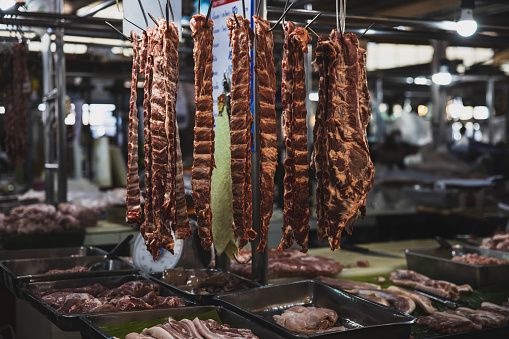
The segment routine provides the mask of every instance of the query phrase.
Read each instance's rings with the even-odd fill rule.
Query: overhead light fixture
[[[448,69],[447,65],[444,64],[440,66],[439,72],[432,75],[432,80],[435,84],[440,85],[448,85],[452,82],[452,77]]]
[[[457,33],[464,37],[468,37],[472,35],[476,32],[477,28],[477,24],[473,17],[473,12],[475,5],[474,0],[462,0],[461,9],[461,15],[459,20],[457,24]]]

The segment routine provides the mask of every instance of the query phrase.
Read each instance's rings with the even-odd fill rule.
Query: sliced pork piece
[[[490,312],[496,313],[502,315],[506,317],[506,321],[509,321],[509,307],[500,306],[493,303],[487,302],[483,302],[481,305],[480,310],[484,310]]]
[[[253,334],[250,329],[246,329],[232,328],[227,325],[220,325],[215,321],[211,319],[205,320],[201,320],[196,317],[193,321],[196,328],[202,337],[208,339],[216,339],[227,338],[236,339],[234,338],[243,339],[254,339],[258,337]]]
[[[380,290],[381,288],[379,285],[351,280],[345,279],[340,279],[320,276],[315,279],[323,282],[333,287],[348,290],[355,290],[353,289],[362,290],[366,289],[369,290]]]
[[[456,285],[450,282],[441,280],[435,280],[411,270],[402,270],[392,271],[389,278],[394,284],[416,289],[433,294],[454,300],[459,300],[459,293],[468,294],[473,291],[470,285],[462,285],[461,289]]]
[[[239,249],[243,248],[247,243],[256,237],[256,233],[252,228],[252,206],[251,173],[252,117],[250,105],[251,90],[250,86],[251,78],[250,65],[251,61],[250,50],[252,46],[253,34],[249,20],[237,15],[237,19],[228,18],[227,23],[232,53],[232,73],[230,130],[231,142],[231,163],[233,206],[233,228],[235,239],[239,241]],[[238,20],[240,27],[236,24]]]
[[[415,310],[415,303],[410,297],[401,295],[387,290],[355,290],[352,292],[362,297],[367,296],[374,296],[385,299],[394,306],[394,307],[403,312],[410,314]]]
[[[432,306],[432,304],[431,300],[427,297],[423,295],[409,290],[394,286],[389,286],[387,290],[397,294],[399,294],[410,298],[426,312],[426,313],[431,314],[438,311],[437,310],[437,309]]]
[[[191,321],[186,319],[185,320],[177,321],[170,316],[168,322],[165,323],[159,326],[167,331],[174,338],[178,339],[197,338],[203,338],[199,334]]]
[[[460,307],[454,310],[445,310],[446,313],[456,314],[464,317],[479,325],[483,328],[496,327],[502,326],[507,324],[507,318],[500,314],[492,312],[481,310],[475,310],[468,308]]]
[[[213,243],[212,228],[211,195],[211,181],[212,171],[215,166],[214,157],[214,126],[212,86],[212,66],[213,22],[209,18],[207,23],[204,16],[200,14],[193,16],[190,25],[194,42],[193,54],[195,63],[194,71],[195,75],[195,97],[196,111],[195,115],[193,165],[191,178],[194,207],[198,225],[197,229],[204,249],[208,250]]]
[[[142,335],[149,335],[154,338],[159,339],[175,339],[175,337],[168,332],[162,325],[157,325],[150,328],[144,329],[142,333]]]
[[[432,314],[427,316],[418,317],[417,324],[428,327],[428,328],[444,333],[452,334],[457,333],[469,332],[481,329],[481,326],[462,316],[456,314],[452,314],[443,312],[436,312]]]
[[[326,330],[334,326],[334,325],[338,319],[337,313],[333,310],[325,308],[297,306],[294,306],[284,311],[281,315],[274,315],[273,318],[279,325],[297,333],[306,334],[312,334],[322,330]]]
[[[139,70],[139,56],[138,35],[131,31],[131,37],[133,41],[133,60],[131,86],[131,93],[129,107],[129,125],[128,148],[128,159],[127,163],[128,167],[127,178],[127,193],[126,202],[127,206],[126,221],[128,223],[137,223],[141,222],[141,211],[140,192],[138,166],[138,127],[139,123],[138,119],[137,100],[137,86]]]
[[[276,85],[276,81],[273,51],[274,44],[272,32],[269,32],[270,22],[256,15],[252,17],[256,26],[257,43],[256,48],[256,62],[255,69],[258,79],[259,104],[260,110],[258,114],[259,121],[260,155],[260,194],[261,198],[260,207],[261,220],[260,231],[260,241],[257,249],[260,253],[264,251],[266,245],[268,229],[270,228],[270,220],[273,213],[274,185],[274,179],[277,162],[277,135],[275,103]]]

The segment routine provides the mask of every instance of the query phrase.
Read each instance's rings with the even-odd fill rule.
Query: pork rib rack
[[[317,193],[317,223],[319,240],[327,236],[332,250],[339,249],[341,233],[344,228],[351,234],[359,209],[365,214],[365,200],[374,181],[374,167],[371,161],[367,143],[366,128],[369,118],[369,97],[365,77],[365,64],[362,50],[359,54],[357,36],[348,32],[342,35],[333,30],[329,37],[321,36],[317,46],[315,64],[319,71],[319,102],[316,115],[314,134],[315,139],[312,160],[318,182]],[[363,57],[359,63],[359,56]]]
[[[268,230],[270,226],[270,219],[273,213],[274,179],[277,162],[277,139],[275,103],[276,81],[273,51],[274,44],[272,32],[269,32],[270,24],[267,20],[255,15],[253,19],[256,26],[256,36],[257,40],[256,53],[256,62],[255,69],[258,81],[259,104],[260,108],[258,115],[259,121],[260,145],[260,192],[261,200],[260,211],[261,215],[260,240],[257,250],[261,253],[266,248]]]
[[[256,233],[252,228],[252,206],[251,173],[252,117],[250,107],[251,90],[250,85],[251,78],[250,65],[250,51],[254,35],[248,19],[243,19],[242,16],[236,15],[237,20],[228,17],[227,23],[232,51],[232,73],[230,133],[231,137],[231,168],[232,178],[233,212],[234,221],[233,228],[235,239],[239,241],[239,248],[243,247],[256,237]],[[238,20],[240,27],[236,24]]]
[[[283,164],[285,169],[284,188],[284,206],[283,237],[278,249],[283,250],[291,247],[294,239],[302,248],[302,252],[307,252],[307,245],[309,229],[309,208],[308,197],[309,191],[308,186],[309,166],[307,146],[307,132],[306,117],[307,113],[305,105],[306,93],[304,63],[304,53],[307,53],[307,45],[310,39],[306,30],[302,26],[297,27],[293,22],[288,22],[285,26],[285,37],[283,61],[282,94],[284,134],[284,140],[287,154]]]
[[[192,186],[192,196],[197,217],[198,231],[203,248],[208,250],[213,243],[212,228],[211,195],[211,181],[212,171],[215,165],[214,158],[214,130],[212,73],[212,66],[213,56],[212,52],[213,34],[213,23],[211,19],[206,20],[205,15],[194,15],[190,23],[194,45],[193,53],[195,64],[194,68],[195,78],[195,97],[196,111],[195,115],[193,165],[191,180]]]
[[[140,193],[138,167],[138,127],[139,123],[138,118],[138,112],[136,103],[137,99],[137,87],[139,68],[139,57],[140,59],[138,42],[139,36],[132,31],[130,36],[133,40],[133,61],[132,72],[131,93],[129,107],[129,125],[128,148],[128,155],[127,196],[126,201],[127,205],[126,222],[129,223],[137,223],[141,222],[141,212]]]
[[[158,257],[161,247],[173,253],[174,242],[172,231],[177,239],[183,239],[191,235],[184,190],[182,160],[176,115],[176,103],[178,87],[178,30],[173,23],[160,19],[157,25],[144,31],[139,56],[139,70],[145,77],[143,108],[144,140],[146,187],[145,220],[139,229],[154,260]],[[138,122],[135,105],[136,99],[137,62],[138,58],[137,47],[137,36],[134,40],[133,83],[131,91],[129,154],[129,169],[128,208],[127,221],[137,222],[142,208],[136,209],[139,204],[139,180],[133,158],[137,153],[134,145],[137,145],[136,126]],[[136,188],[138,200],[135,200]]]

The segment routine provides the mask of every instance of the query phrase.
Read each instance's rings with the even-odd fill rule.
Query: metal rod
[[[166,14],[166,15],[167,21],[166,19],[167,30],[169,31],[170,28],[169,23],[169,0],[167,0],[165,8]]]
[[[140,26],[135,23],[129,19],[128,18],[124,18],[127,22],[133,25],[138,28],[144,32],[145,32],[145,29],[144,29]]]
[[[237,15],[234,13],[232,14],[237,24],[237,25],[239,29],[241,27],[239,22],[237,18]]]
[[[172,22],[176,21],[175,20],[174,13],[172,7],[171,2],[172,1],[168,0],[168,3],[172,19]]]
[[[284,8],[286,10],[288,6],[289,2],[289,0],[286,0]],[[283,18],[282,23],[283,28],[286,24],[285,21],[285,18]]]
[[[206,28],[208,21],[208,20],[210,16],[211,11],[213,2],[213,0],[211,0],[209,4],[209,6],[205,20],[204,28],[205,26]]]
[[[201,14],[201,0],[198,0],[198,9],[197,14]]]
[[[319,36],[311,27],[307,27],[307,29],[311,31],[315,36],[316,34],[316,37],[320,37]]]
[[[163,18],[164,18],[167,20],[170,19],[166,17],[166,19],[165,16],[165,14],[162,8],[162,6],[160,0],[158,0],[158,4],[160,9],[162,19]]]
[[[54,163],[54,138],[55,134],[53,128],[53,117],[55,116],[52,112],[53,103],[46,99],[48,95],[54,88],[52,76],[53,72],[53,66],[51,58],[51,31],[48,29],[45,34],[41,38],[41,47],[43,75],[43,86],[45,109],[42,117],[44,132],[45,133],[44,148],[45,176],[45,203],[55,205],[54,175],[54,171],[45,165]]]
[[[242,0],[243,14],[243,18],[246,18],[246,13],[245,0]]]
[[[293,5],[293,3],[290,3],[288,7],[285,10],[282,15],[278,20],[275,25],[271,28],[268,29],[269,32],[273,30],[274,30],[274,29],[281,21],[286,15]]]
[[[362,38],[373,26],[375,23],[372,23],[359,37],[358,39]]]
[[[122,32],[115,27],[110,23],[107,21],[105,21],[105,23],[119,34],[127,40],[132,41],[131,38],[130,38],[123,34],[123,32]]]
[[[340,0],[336,0],[336,21],[337,31],[339,31],[339,16],[338,1]]]
[[[149,27],[148,20],[143,6],[141,0],[138,0],[139,5],[141,9],[144,19],[145,22],[147,27]]]
[[[323,13],[321,12],[317,14],[305,27],[305,29],[309,28],[310,25],[315,22],[315,20]]]
[[[488,126],[489,136],[489,140],[490,144],[493,144],[494,138],[494,121],[493,119],[495,111],[494,101],[495,91],[495,83],[493,79],[489,78],[486,84],[486,106],[488,107],[489,113]]]
[[[149,13],[148,14],[151,19],[155,23],[158,28],[159,26],[159,24],[158,24],[156,19]]]
[[[55,52],[55,83],[57,90],[57,108],[58,128],[57,133],[58,165],[58,182],[57,203],[67,202],[67,135],[65,122],[66,112],[66,67],[64,49],[64,29],[61,28],[55,31],[55,43],[56,47]],[[63,13],[64,3],[63,5],[63,0],[58,0],[56,3],[56,11],[59,13]]]

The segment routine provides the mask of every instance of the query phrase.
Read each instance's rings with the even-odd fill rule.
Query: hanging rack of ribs
[[[130,36],[133,40],[133,61],[132,72],[131,93],[129,107],[129,125],[128,148],[128,155],[127,196],[126,200],[127,206],[126,223],[141,223],[141,213],[140,192],[138,168],[138,112],[136,103],[137,99],[137,87],[139,68],[139,47],[138,42],[139,36],[132,31]]]
[[[139,204],[139,178],[137,174],[137,141],[136,87],[138,68],[145,78],[143,108],[145,181],[146,185],[145,212],[145,219],[141,225],[140,230],[148,250],[155,260],[163,247],[173,254],[174,242],[172,231],[176,239],[184,239],[191,235],[186,203],[183,175],[182,157],[176,115],[176,103],[178,87],[178,31],[175,25],[160,18],[157,25],[144,31],[140,51],[138,52],[138,37],[133,34],[134,49],[133,71],[133,84],[131,88],[130,116],[128,192],[127,201],[128,206],[127,221],[139,222],[141,211]]]
[[[204,15],[194,15],[190,23],[194,45],[193,53],[195,64],[194,68],[195,78],[195,97],[196,111],[195,115],[193,165],[191,180],[192,186],[192,196],[197,217],[198,231],[203,248],[208,250],[213,243],[212,228],[211,195],[211,181],[212,171],[215,166],[214,157],[214,130],[212,73],[212,66],[213,56],[212,52],[213,34],[213,23],[211,19],[206,20]]]
[[[327,236],[332,250],[339,249],[341,233],[344,228],[351,234],[359,209],[365,215],[365,200],[373,183],[374,167],[370,158],[365,129],[369,120],[369,96],[365,79],[364,58],[359,62],[358,42],[357,37],[352,33],[348,32],[342,35],[333,30],[328,38],[323,36],[319,40],[315,63],[320,72],[319,93],[319,102],[314,133],[316,137],[312,162],[315,169],[318,184],[317,193],[317,223],[319,240]]]
[[[252,228],[252,206],[251,173],[252,117],[250,109],[250,100],[251,94],[250,83],[251,79],[250,64],[250,52],[254,35],[248,19],[244,19],[239,14],[235,17],[226,19],[232,51],[232,61],[231,116],[230,124],[231,132],[231,166],[232,178],[233,212],[234,221],[233,228],[235,239],[239,241],[239,248],[243,248],[247,243],[256,237],[256,233]]]
[[[255,15],[253,19],[256,26],[256,37],[257,41],[256,50],[256,61],[255,70],[257,74],[257,81],[259,97],[259,111],[258,116],[259,120],[260,146],[260,195],[261,199],[260,206],[261,219],[260,236],[260,241],[257,249],[261,254],[264,250],[267,242],[267,234],[270,227],[270,219],[273,213],[274,179],[277,162],[277,135],[275,103],[276,85],[276,79],[273,52],[274,45],[272,32],[269,32],[270,24],[267,20]]]
[[[309,229],[309,208],[308,197],[309,191],[308,186],[309,166],[307,146],[307,132],[306,117],[307,113],[305,105],[306,95],[304,63],[304,53],[307,53],[307,45],[310,39],[306,30],[302,26],[297,27],[293,22],[288,22],[285,26],[285,38],[283,60],[282,96],[283,108],[284,140],[287,154],[284,163],[285,172],[284,185],[284,204],[283,237],[278,249],[283,250],[291,247],[294,239],[302,248],[302,252],[307,252],[307,245]]]
[[[181,151],[179,131],[176,114],[176,106],[178,90],[179,73],[178,58],[178,48],[179,38],[178,29],[173,22],[169,22],[165,35],[165,54],[167,70],[166,102],[167,118],[166,122],[167,128],[167,136],[169,144],[168,162],[170,163],[170,172],[171,176],[169,181],[172,189],[167,192],[171,199],[165,204],[168,215],[172,222],[171,227],[174,233],[176,239],[184,239],[190,237],[192,233],[190,227],[185,196],[185,191],[183,173],[182,155]],[[164,22],[162,26],[167,26]]]

